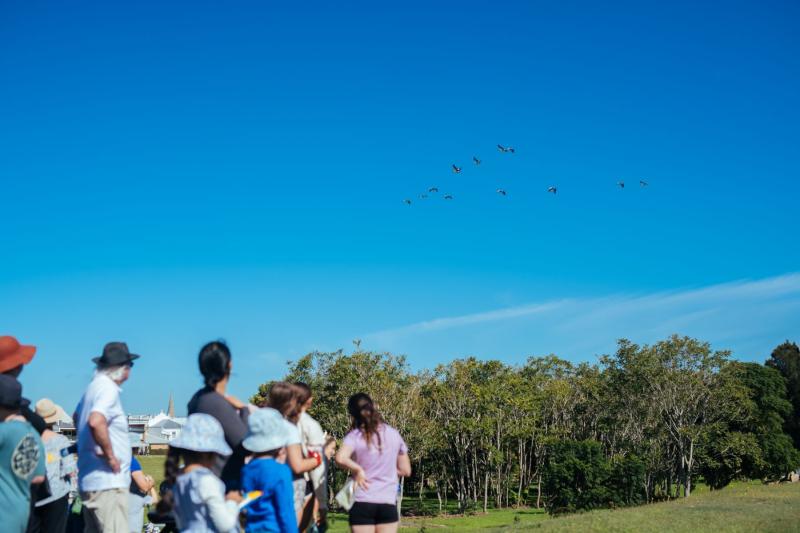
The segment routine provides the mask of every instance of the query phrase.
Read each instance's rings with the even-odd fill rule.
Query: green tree
[[[768,481],[773,481],[784,477],[786,473],[800,466],[800,452],[794,447],[791,437],[783,432],[787,421],[792,415],[793,407],[787,396],[786,381],[775,367],[765,366],[754,363],[737,363],[732,364],[731,368],[749,391],[749,398],[752,403],[749,417],[734,425],[739,431],[752,433],[757,441],[762,460],[746,463],[744,473],[746,477]]]
[[[788,434],[792,437],[795,448],[800,449],[800,349],[797,344],[788,340],[775,348],[770,357],[766,362],[767,365],[778,370],[785,379],[788,391],[788,398],[792,404],[793,408],[791,413],[786,422],[786,429]]]
[[[543,481],[547,511],[552,514],[609,507],[617,507],[640,503],[644,498],[643,481],[645,465],[635,456],[607,458],[600,443],[592,440],[577,441],[567,440],[560,440],[549,445],[550,451],[544,470]]]

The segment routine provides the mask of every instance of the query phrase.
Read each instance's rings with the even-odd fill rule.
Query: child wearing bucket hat
[[[221,533],[238,532],[238,502],[226,499],[224,483],[211,471],[221,457],[230,456],[232,449],[226,444],[222,427],[216,419],[208,414],[197,413],[189,416],[179,436],[172,441],[165,465],[165,480],[172,487],[172,491],[165,494],[158,507],[158,512],[163,515],[172,511],[178,529],[182,532],[217,532]],[[184,468],[178,468],[182,462]]]
[[[246,533],[275,532],[296,532],[298,528],[295,513],[291,469],[276,459],[282,448],[288,444],[290,437],[285,420],[279,412],[271,408],[262,408],[250,414],[248,421],[248,433],[242,443],[243,447],[254,455],[251,460],[242,470],[241,484],[245,492],[258,491],[262,494],[247,506],[246,525]]]

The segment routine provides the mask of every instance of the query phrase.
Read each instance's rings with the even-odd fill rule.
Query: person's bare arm
[[[399,476],[404,477],[411,477],[411,465],[409,455],[404,453],[397,456],[397,471]]]
[[[321,462],[318,452],[315,457],[303,458],[301,447],[299,444],[291,444],[286,447],[287,455],[287,463],[294,474],[300,474],[315,469]]]
[[[41,476],[36,476],[31,479],[31,483],[32,485],[36,485],[40,484],[44,482],[46,478],[45,477],[40,475]]]
[[[246,407],[246,404],[240,400],[236,397],[231,395],[225,395],[224,397],[227,402],[231,404],[234,408],[239,409]]]
[[[120,473],[120,463],[114,454],[108,430],[108,426],[107,419],[100,412],[92,412],[89,416],[88,423],[90,430],[95,441],[102,451],[112,471],[115,473]]]
[[[352,473],[355,483],[363,489],[367,489],[369,485],[368,481],[366,478],[363,468],[352,459],[353,450],[348,444],[342,444],[338,452],[336,453],[335,460],[338,465],[346,469]]]
[[[154,482],[153,478],[144,474],[142,471],[136,471],[131,473],[131,477],[132,479],[140,490],[145,493],[149,492],[152,487],[153,489]]]

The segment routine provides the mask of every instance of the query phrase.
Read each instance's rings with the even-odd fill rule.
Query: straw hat
[[[55,422],[69,420],[68,416],[62,407],[56,404],[51,400],[47,398],[43,398],[35,403],[35,412],[44,419],[46,424],[54,424]]]

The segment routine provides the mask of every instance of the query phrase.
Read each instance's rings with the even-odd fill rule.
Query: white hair
[[[121,382],[123,379],[125,370],[127,365],[113,365],[115,366],[99,367],[97,370],[98,373],[104,374],[110,378],[113,381],[117,383]]]

